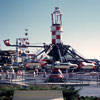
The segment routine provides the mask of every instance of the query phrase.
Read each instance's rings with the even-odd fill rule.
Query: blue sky
[[[14,44],[15,44],[16,37],[17,38],[25,37],[24,32],[25,34],[25,29],[29,29],[28,36],[30,42],[33,43],[44,43],[50,44],[51,42],[51,34],[50,30],[51,24],[51,14],[54,10],[55,5],[56,6],[59,6],[61,11],[63,14],[63,27],[62,40],[64,44],[66,44],[70,45],[74,48],[80,53],[87,58],[95,58],[100,59],[100,0],[0,0],[0,43],[1,47],[3,50],[8,49],[16,49],[4,46],[3,41],[3,40],[8,39],[10,39],[11,43]]]

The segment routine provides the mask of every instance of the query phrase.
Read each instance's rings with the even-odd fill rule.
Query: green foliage
[[[59,90],[60,89],[61,90],[60,86],[54,85],[31,85],[33,86],[29,86],[28,89],[31,90]]]
[[[64,87],[63,90],[63,95],[65,99],[66,100],[78,100],[76,98],[80,97],[79,96],[78,92],[79,94],[79,90],[75,90],[75,88],[71,87]]]
[[[100,98],[99,97],[95,97],[91,96],[92,97],[85,96],[87,97],[81,96],[79,96],[79,91],[81,90],[74,90],[76,89],[72,87],[68,87],[66,86],[62,88],[58,85],[34,85],[26,87],[21,86],[17,85],[0,85],[0,100],[12,100],[13,94],[15,90],[28,90],[26,91],[31,90],[62,90],[63,92],[64,100],[100,100]]]
[[[15,89],[14,88],[10,88],[5,86],[4,87],[0,87],[0,100],[12,100],[13,94]]]

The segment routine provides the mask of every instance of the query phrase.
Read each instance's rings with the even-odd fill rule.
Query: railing
[[[44,72],[40,72],[35,75],[34,76],[33,72],[30,72],[23,70],[21,74],[16,73],[12,73],[10,72],[9,74],[5,73],[2,73],[0,76],[0,83],[3,84],[17,84],[24,85],[39,84],[59,84],[72,85],[70,84],[76,85],[74,84],[79,85],[79,84],[81,85],[86,85],[84,84],[92,85],[90,84],[99,85],[100,81],[100,75],[98,74],[84,73],[85,74],[73,73],[68,73],[64,74],[64,82],[48,82],[47,80],[50,74],[51,73],[47,73],[45,74]]]

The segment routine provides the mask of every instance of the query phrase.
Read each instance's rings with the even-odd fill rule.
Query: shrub
[[[75,88],[71,87],[64,87],[63,90],[63,95],[65,99],[66,100],[74,100],[79,97],[79,90],[75,90]]]

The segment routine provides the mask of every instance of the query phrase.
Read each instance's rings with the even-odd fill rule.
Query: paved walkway
[[[89,96],[100,97],[100,84],[99,86],[95,85],[91,85],[89,86],[84,86],[86,87],[83,86],[80,91],[80,96]],[[76,89],[81,89],[78,87],[76,87]]]

